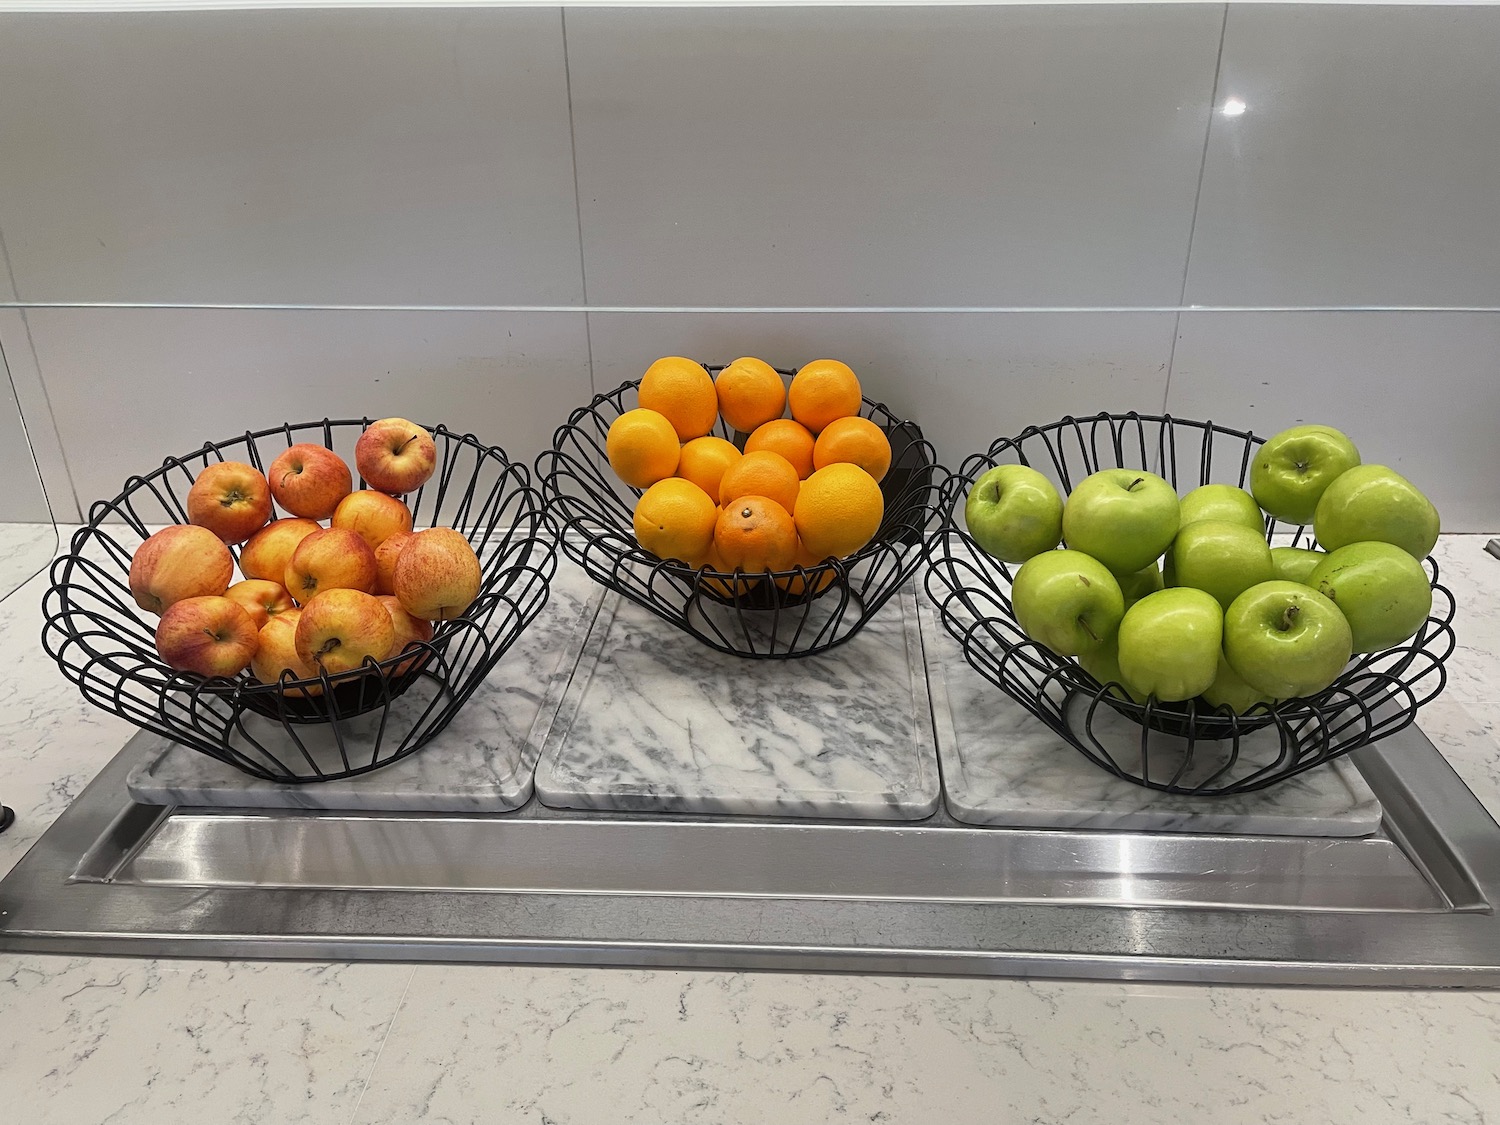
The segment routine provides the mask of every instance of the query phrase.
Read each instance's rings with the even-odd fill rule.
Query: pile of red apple
[[[209,677],[236,677],[248,668],[260,683],[313,680],[384,661],[433,638],[433,622],[460,617],[480,591],[482,567],[464,534],[444,526],[413,532],[413,515],[401,497],[420,488],[433,474],[437,457],[434,439],[426,430],[404,419],[387,417],[366,427],[355,447],[356,469],[368,487],[355,492],[350,468],[338,454],[320,444],[295,444],[275,458],[264,475],[248,463],[213,463],[197,475],[187,497],[188,524],[170,526],[151,535],[134,551],[129,572],[129,590],[142,610],[161,615],[155,634],[156,649],[169,668]],[[314,682],[287,692],[316,696],[323,688]],[[231,545],[241,544],[237,582]],[[288,515],[273,520],[273,504]],[[420,652],[396,669],[405,672]]]
[[[978,477],[966,500],[964,520],[977,546],[1005,563],[1020,563],[1010,590],[1015,619],[1027,636],[1062,656],[1073,657],[1095,680],[1138,701],[1181,702],[1200,697],[1212,708],[1240,713],[1319,693],[1340,677],[1354,654],[1381,652],[1413,637],[1432,610],[1432,589],[1423,562],[1437,541],[1440,522],[1436,507],[1410,482],[1386,466],[1364,464],[1349,437],[1331,427],[1310,425],[1289,429],[1263,443],[1251,463],[1249,489],[1210,483],[1179,497],[1168,480],[1140,469],[1106,469],[1081,480],[1064,501],[1046,476],[1024,465],[1001,465]],[[1269,546],[1265,515],[1293,526],[1312,526],[1319,549]]]

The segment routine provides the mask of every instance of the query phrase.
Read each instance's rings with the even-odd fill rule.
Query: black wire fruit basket
[[[214,461],[244,461],[262,470],[291,444],[322,443],[353,465],[353,445],[371,420],[324,420],[246,433],[169,459],[148,475],[131,477],[118,497],[92,505],[88,524],[73,535],[68,552],[54,562],[44,602],[43,646],[90,703],[256,777],[288,784],[356,777],[410,756],[443,730],[545,604],[558,560],[543,524],[543,507],[526,466],[511,462],[502,450],[441,426],[429,427],[438,450],[435,472],[418,491],[405,497],[416,528],[451,526],[465,535],[480,559],[482,578],[479,596],[459,618],[435,623],[433,637],[383,661],[366,660],[362,668],[300,681],[285,672],[280,683],[260,684],[247,672],[235,678],[207,678],[167,668],[154,647],[155,618],[136,607],[127,582],[134,549],[161,526],[188,522],[185,497],[196,475]]]
[[[872,541],[854,555],[810,566],[756,575],[690,568],[678,562],[664,561],[639,546],[631,525],[634,507],[643,491],[620,482],[608,465],[604,443],[613,420],[638,405],[638,381],[629,381],[575,410],[555,433],[552,448],[539,455],[536,467],[549,521],[564,551],[596,581],[640,605],[718,651],[750,658],[788,659],[822,653],[848,640],[913,576],[921,561],[920,545],[937,520],[943,471],[916,423],[896,418],[884,405],[864,398],[861,414],[881,427],[892,445],[892,462],[880,485],[884,500],[884,518]],[[720,419],[712,433],[743,447],[747,435],[735,433]],[[722,370],[722,365],[705,365],[711,374]]]
[[[1205,422],[1133,413],[1064,419],[993,443],[986,453],[970,456],[943,487],[941,526],[927,542],[927,590],[945,628],[961,644],[970,665],[1102,769],[1139,785],[1174,794],[1227,796],[1266,788],[1402,730],[1446,685],[1445,662],[1455,648],[1453,595],[1440,584],[1436,561],[1425,560],[1433,592],[1432,613],[1414,637],[1391,649],[1356,656],[1336,681],[1318,694],[1255,707],[1240,716],[1197,699],[1184,703],[1138,702],[1121,696],[1119,686],[1101,684],[1074,662],[1029,639],[1018,625],[1010,599],[1013,569],[983,552],[966,532],[962,508],[973,482],[992,467],[1006,463],[1027,464],[1048,476],[1064,495],[1082,478],[1102,468],[1140,468],[1163,476],[1181,492],[1206,483],[1245,484],[1254,453],[1265,438]],[[1280,527],[1267,520],[1267,540],[1278,545],[1313,546],[1307,527]]]

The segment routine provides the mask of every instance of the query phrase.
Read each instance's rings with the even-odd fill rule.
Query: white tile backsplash
[[[21,299],[31,301],[186,302],[230,303],[569,304],[582,299],[561,20],[557,9],[242,11],[0,16],[0,219]]]
[[[1184,418],[1207,419],[1268,435],[1304,421],[1330,424],[1347,432],[1367,462],[1388,464],[1425,491],[1439,508],[1445,532],[1493,531],[1500,527],[1495,481],[1500,478],[1500,444],[1495,440],[1500,411],[1500,312],[1494,313],[1213,313],[1201,312],[1182,315],[1168,402],[1169,411]]]
[[[127,473],[210,438],[268,420],[393,411],[459,420],[529,460],[571,408],[673,350],[718,360],[753,352],[786,366],[823,354],[848,359],[895,411],[918,419],[950,466],[996,437],[1070,413],[1161,408],[1171,372],[1171,410],[1268,432],[1309,413],[1334,422],[1434,492],[1450,529],[1500,530],[1491,427],[1500,393],[1498,314],[1183,313],[1174,353],[1174,312],[1110,312],[1186,304],[1246,306],[1381,304],[1500,307],[1500,7],[1149,4],[921,8],[420,9],[0,15],[0,224],[21,303],[684,306],[684,313],[498,313],[0,308],[0,335],[54,509],[113,493]],[[1078,307],[1067,313],[703,313],[721,307]],[[1215,100],[1244,99],[1242,116],[1215,114]],[[13,495],[0,520],[32,511]]]
[[[30,315],[40,363],[47,375],[62,441],[84,507],[118,493],[126,478],[214,440],[287,422],[393,414],[474,434],[528,465],[570,410],[591,396],[583,314],[69,309],[32,311]]]
[[[744,306],[1175,305],[1179,296],[1222,15],[1219,5],[1113,6],[1080,7],[571,9],[566,13],[582,226],[590,302],[599,304]]]
[[[1214,116],[1193,242],[1187,302],[1208,305],[1336,305],[1500,306],[1500,6],[1232,5],[1226,23],[1218,101],[1238,96],[1246,105],[1242,116]]]

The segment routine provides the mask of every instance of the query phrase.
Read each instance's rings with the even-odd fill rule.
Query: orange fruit
[[[880,426],[867,418],[852,416],[837,419],[829,423],[817,437],[812,455],[815,468],[820,469],[834,463],[848,463],[857,465],[871,475],[878,483],[890,467],[892,452],[888,438]]]
[[[858,415],[862,404],[861,389],[857,376],[847,365],[835,360],[815,360],[801,367],[791,382],[787,395],[792,416],[816,434],[838,418]]]
[[[638,395],[639,407],[657,411],[671,423],[680,441],[685,442],[710,433],[718,417],[718,402],[712,379],[702,366],[691,360],[680,357],[666,357],[653,362],[640,381]]]
[[[720,597],[732,600],[745,597],[760,583],[761,579],[744,575],[729,580],[707,577],[701,579],[704,586]],[[725,563],[715,546],[710,549],[707,565],[711,570],[726,574],[733,574],[734,568]]]
[[[662,415],[653,410],[637,408],[625,412],[614,420],[607,434],[606,453],[611,467],[624,482],[638,488],[646,488],[674,474],[678,467],[680,451],[677,435],[670,422]]]
[[[706,436],[691,440],[682,446],[677,475],[698,485],[712,498],[719,497],[720,483],[725,471],[739,461],[743,455],[730,441],[714,436]]]
[[[768,570],[785,570],[791,566],[797,547],[797,536],[793,518],[779,503],[762,496],[749,495],[737,498],[723,508],[714,531],[713,544],[728,571],[738,568],[748,573],[757,573]]]
[[[718,409],[725,422],[736,431],[749,433],[764,423],[781,417],[785,407],[786,388],[781,376],[773,367],[761,360],[751,357],[743,357],[724,368],[715,379]]]
[[[797,532],[804,547],[817,559],[832,557],[843,558],[861,549],[873,538],[883,518],[884,510],[883,496],[877,483],[869,473],[853,464],[835,463],[815,471],[802,485],[794,511]]]
[[[745,454],[762,451],[777,452],[794,466],[800,479],[808,477],[814,471],[813,456],[815,441],[811,432],[799,422],[789,419],[777,419],[763,424],[752,432],[746,441],[744,449]]]
[[[723,474],[719,489],[719,504],[723,506],[740,497],[750,495],[767,497],[780,505],[789,513],[793,510],[801,485],[796,469],[781,455],[768,451],[758,451],[745,454]]]
[[[795,576],[775,579],[776,584],[784,591],[792,595],[802,595],[811,587],[813,593],[820,593],[830,585],[838,575],[831,569],[822,575]],[[825,560],[814,556],[801,542],[799,537],[797,552],[793,560],[793,567],[801,567],[810,571]]]
[[[718,510],[712,499],[701,488],[689,481],[674,477],[654,483],[638,500],[633,517],[635,535],[641,546],[661,559],[677,559],[695,568],[704,563],[713,544]]]

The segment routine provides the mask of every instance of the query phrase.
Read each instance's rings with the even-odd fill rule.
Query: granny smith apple
[[[1118,664],[1126,685],[1134,691],[1167,702],[1182,701],[1199,695],[1214,682],[1222,639],[1223,611],[1215,598],[1200,590],[1184,587],[1163,590],[1146,596],[1128,609],[1118,628]]]
[[[1213,683],[1203,691],[1202,698],[1215,709],[1228,708],[1236,715],[1241,715],[1258,705],[1269,705],[1275,702],[1273,698],[1247,684],[1233,669],[1221,652],[1219,656],[1217,672]]]
[[[1430,555],[1439,535],[1440,519],[1436,508],[1411,482],[1384,465],[1362,465],[1343,474],[1324,493],[1318,504],[1314,519],[1314,532],[1320,545],[1329,552],[1352,543],[1376,540],[1394,544],[1420,560]]]
[[[1164,581],[1161,569],[1155,561],[1133,574],[1118,577],[1127,608],[1141,598],[1164,588]]]
[[[1305,582],[1335,603],[1350,624],[1354,653],[1381,651],[1401,643],[1415,634],[1427,618],[1432,607],[1432,590],[1425,567],[1402,548],[1380,541],[1349,544],[1328,553]]]
[[[1307,577],[1327,555],[1323,552],[1300,547],[1281,546],[1271,548],[1271,556],[1273,567],[1273,578],[1306,584]]]
[[[1212,595],[1225,610],[1242,591],[1274,577],[1271,551],[1261,531],[1223,520],[1200,520],[1182,527],[1169,550],[1175,586],[1196,588]]]
[[[1275,518],[1293,524],[1304,525],[1312,521],[1319,499],[1326,488],[1345,471],[1360,464],[1360,456],[1354,444],[1341,431],[1321,425],[1302,425],[1283,431],[1267,440],[1256,453],[1250,468],[1251,492],[1258,505]]]
[[[1028,636],[1063,656],[1078,656],[1099,648],[1113,640],[1124,612],[1124,600],[1117,580],[1100,562],[1082,552],[1071,550],[1052,550],[1034,556],[1019,567],[1012,584],[1011,599],[1017,621]]]
[[[1089,554],[1118,576],[1138,572],[1160,557],[1178,531],[1180,503],[1174,489],[1165,479],[1143,470],[1109,469],[1094,473],[1082,481],[1071,491],[1063,511],[1063,532],[1068,548]]]
[[[1118,648],[1116,641],[1112,641],[1092,652],[1083,654],[1078,657],[1079,665],[1102,685],[1117,685],[1110,689],[1110,693],[1121,699],[1129,698],[1143,704],[1147,697],[1135,692],[1125,683],[1125,679],[1119,667]]]
[[[1182,498],[1180,506],[1180,524],[1184,526],[1202,520],[1222,520],[1241,524],[1264,535],[1265,522],[1263,514],[1254,497],[1244,489],[1225,484],[1207,484],[1191,490]]]
[[[1235,672],[1251,687],[1277,699],[1310,696],[1324,689],[1340,675],[1352,655],[1353,641],[1349,623],[1334,603],[1310,587],[1290,581],[1272,580],[1247,589],[1232,603],[1224,618],[1224,655]]]
[[[1063,501],[1052,483],[1038,471],[1026,465],[1006,464],[991,468],[976,480],[967,497],[964,511],[967,530],[982,550],[1005,563],[1022,563],[1037,554],[1057,547],[1062,535]]]

